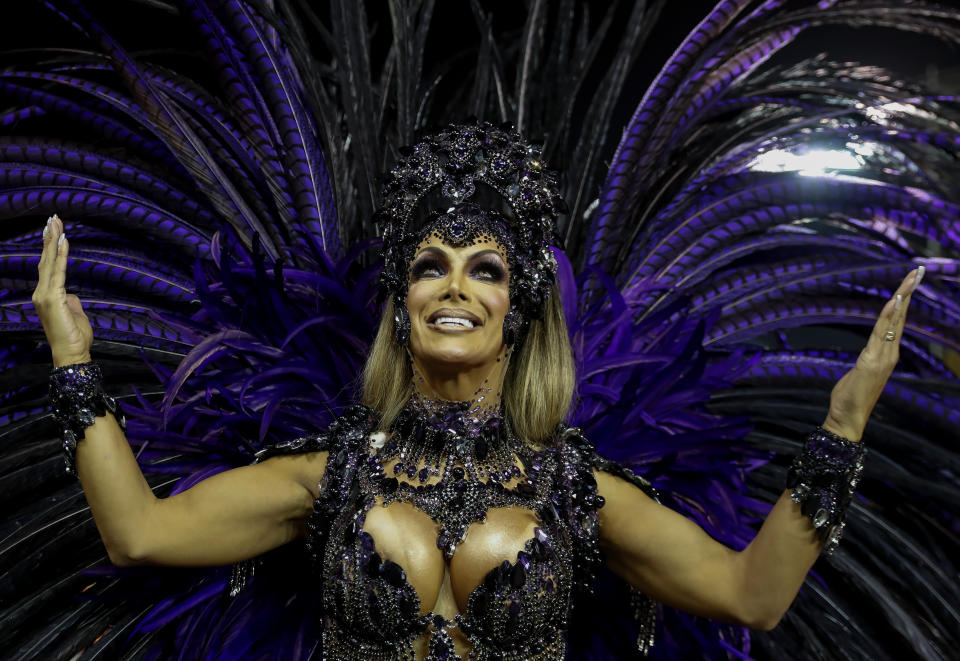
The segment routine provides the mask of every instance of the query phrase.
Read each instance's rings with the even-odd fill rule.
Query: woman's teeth
[[[439,317],[434,323],[437,325],[452,325],[469,328],[474,328],[474,324],[468,319],[449,317]]]

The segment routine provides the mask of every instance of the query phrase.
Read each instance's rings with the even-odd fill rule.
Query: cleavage
[[[445,562],[443,551],[437,547],[438,526],[428,515],[407,502],[392,502],[383,508],[380,498],[366,514],[363,530],[370,535],[382,560],[394,562],[404,570],[407,582],[416,591],[421,603],[421,614],[433,611],[442,598],[452,596],[460,613],[465,612],[469,597],[488,575],[506,561],[516,563],[517,555],[533,536],[538,523],[533,511],[518,507],[501,507],[488,509],[486,522],[473,522],[449,563]],[[442,595],[447,572],[452,595]],[[457,613],[439,613],[449,618]]]

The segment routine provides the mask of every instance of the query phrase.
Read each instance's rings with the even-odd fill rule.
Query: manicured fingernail
[[[915,278],[914,287],[914,291],[918,287],[922,280],[924,276],[925,272],[925,266],[921,265]]]
[[[62,233],[58,239],[58,249],[61,246],[66,236],[65,233]]]
[[[49,232],[49,220],[48,223],[43,230],[42,235],[43,235],[43,239],[46,240],[48,236]]]
[[[896,296],[896,300],[894,308],[895,311],[900,309],[902,302],[903,298],[901,294],[897,294]]]

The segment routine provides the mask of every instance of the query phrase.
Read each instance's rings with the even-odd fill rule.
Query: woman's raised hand
[[[888,380],[899,358],[899,343],[903,334],[908,306],[912,295],[923,278],[925,267],[921,266],[909,273],[901,283],[895,294],[882,309],[866,346],[860,354],[854,367],[841,378],[832,390],[830,408],[824,428],[854,441],[860,440],[868,419]]]
[[[90,352],[93,340],[93,330],[77,296],[66,293],[65,282],[68,251],[69,247],[62,222],[56,214],[48,219],[43,235],[44,239],[42,255],[38,266],[39,278],[32,300],[44,330],[51,349],[54,367],[75,363],[89,362],[91,358]]]

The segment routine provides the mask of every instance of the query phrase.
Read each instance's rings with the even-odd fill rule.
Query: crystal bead
[[[94,413],[91,409],[85,408],[81,408],[77,413],[78,418],[84,427],[86,427],[95,424],[95,417]]]
[[[816,528],[821,528],[828,522],[830,514],[826,509],[820,508],[816,513],[813,519],[813,523]]]
[[[475,186],[472,177],[466,176],[460,178],[449,178],[445,180],[442,186],[441,191],[444,196],[455,203],[459,203],[473,195],[475,191]]]

